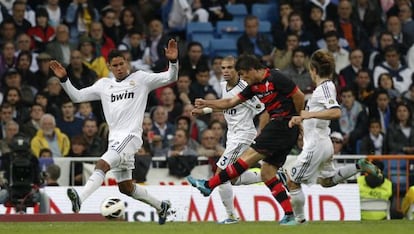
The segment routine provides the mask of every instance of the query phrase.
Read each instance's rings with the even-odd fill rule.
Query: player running
[[[258,59],[252,55],[241,55],[237,61],[236,65],[236,69],[244,80],[248,83],[247,87],[237,95],[231,98],[216,100],[210,100],[196,99],[195,104],[197,108],[228,109],[234,107],[243,102],[257,96],[265,107],[270,116],[270,120],[265,126],[247,150],[243,152],[236,162],[230,165],[207,181],[203,180],[198,180],[191,177],[187,177],[188,181],[204,195],[209,196],[214,188],[225,182],[238,177],[250,167],[256,164],[258,161],[263,160],[261,171],[261,177],[267,186],[271,191],[273,196],[279,203],[285,212],[285,215],[279,223],[284,225],[295,220],[291,205],[285,188],[280,180],[275,176],[279,167],[283,165],[287,156],[297,141],[299,130],[297,126],[289,129],[288,124],[293,115],[297,115],[304,107],[304,95],[293,81],[285,76],[281,72],[274,70],[266,69]]]
[[[72,209],[75,213],[79,212],[82,203],[95,191],[99,188],[104,180],[105,174],[110,170],[112,170],[118,184],[120,192],[148,204],[152,206],[157,210],[159,218],[159,224],[163,224],[166,222],[167,212],[171,205],[169,201],[161,201],[149,194],[145,188],[133,183],[132,178],[132,170],[134,167],[134,155],[142,145],[142,127],[143,117],[147,101],[148,93],[152,90],[168,84],[177,80],[178,74],[178,66],[177,59],[178,53],[177,42],[171,38],[165,50],[165,56],[170,61],[168,71],[160,73],[148,73],[141,71],[131,73],[129,69],[129,63],[121,52],[114,50],[110,52],[108,58],[110,69],[116,78],[104,78],[100,79],[90,87],[84,88],[79,90],[74,87],[69,80],[65,69],[61,64],[56,61],[51,61],[50,67],[60,80],[63,88],[74,102],[83,102],[97,100],[101,100],[106,121],[109,126],[108,149],[96,163],[95,170],[89,178],[82,191],[79,195],[74,188],[68,188],[67,194],[72,203]]]
[[[257,97],[253,98],[230,109],[223,109],[221,108],[212,110],[211,108],[200,109],[195,109],[192,111],[193,115],[202,115],[212,111],[223,111],[225,119],[227,123],[227,139],[225,151],[216,164],[217,166],[216,175],[236,161],[241,154],[248,149],[254,138],[256,137],[257,133],[253,120],[256,115],[264,111],[264,106]],[[221,224],[232,224],[238,222],[238,218],[235,212],[233,200],[233,192],[231,184],[236,185],[246,185],[261,182],[260,174],[247,170],[237,178],[226,182],[219,186],[219,193],[228,216]],[[231,56],[224,58],[221,63],[222,74],[225,81],[220,83],[222,91],[223,98],[231,98],[235,96],[247,86],[246,82],[240,79],[235,68],[236,59]]]
[[[336,90],[334,82],[332,80],[332,75],[335,71],[335,61],[332,54],[324,50],[318,50],[311,55],[309,70],[311,76],[316,85],[316,88],[307,103],[305,110],[301,111],[300,116],[294,116],[289,122],[289,127],[303,124],[304,136],[303,140],[304,144],[302,151],[288,174],[288,186],[292,204],[296,218],[296,220],[288,223],[292,225],[305,222],[304,207],[305,197],[301,188],[301,183],[308,184],[316,182],[320,184],[324,187],[331,187],[345,180],[359,171],[363,171],[378,176],[382,176],[381,171],[374,165],[365,159],[361,159],[354,165],[348,165],[335,169],[333,163],[333,145],[330,136],[330,130],[329,125],[331,120],[339,118],[341,115],[340,107],[336,100]]]

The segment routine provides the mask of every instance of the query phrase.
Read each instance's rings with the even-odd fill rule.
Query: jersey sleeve
[[[333,83],[328,83],[330,84],[322,85],[321,84],[321,88],[317,90],[316,97],[318,102],[324,105],[326,109],[337,108],[341,107],[340,106],[336,99],[337,94],[336,93],[336,89]]]
[[[61,85],[66,92],[68,94],[72,101],[76,103],[89,101],[100,100],[100,92],[106,89],[103,89],[103,82],[105,82],[105,79],[109,79],[107,78],[102,78],[97,81],[92,85],[88,87],[79,90],[73,86],[69,79],[68,78],[65,82],[61,83]]]
[[[169,68],[167,71],[158,73],[150,73],[142,71],[138,71],[134,73],[134,77],[138,83],[139,83],[147,85],[150,90],[152,90],[169,84],[177,80],[178,76],[178,62],[174,63],[169,62]]]
[[[272,71],[273,75],[274,76],[270,76],[269,81],[273,83],[279,93],[286,95],[288,97],[292,96],[293,94],[297,92],[298,88],[298,86],[290,79],[284,74],[278,71]]]
[[[243,105],[252,110],[257,114],[258,114],[264,111],[265,107],[265,105],[255,96],[252,97],[252,98],[242,103],[242,105]]]

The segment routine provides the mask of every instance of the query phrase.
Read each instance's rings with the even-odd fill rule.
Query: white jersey
[[[306,110],[310,112],[316,112],[321,111],[335,107],[340,107],[336,99],[336,89],[334,83],[331,81],[326,81],[316,87],[311,97],[308,101],[306,106]],[[312,148],[317,145],[320,140],[324,138],[329,138],[330,132],[329,123],[330,125],[330,120],[326,120],[315,118],[311,118],[303,120],[304,136],[304,149],[308,149]]]
[[[227,137],[228,140],[235,141],[240,143],[244,143],[251,144],[256,136],[257,132],[254,124],[253,119],[256,115],[264,110],[264,105],[257,97],[253,97],[253,98],[242,103],[232,108],[224,110],[223,113],[228,126]],[[240,79],[236,86],[229,90],[227,88],[227,82],[221,82],[221,87],[222,91],[223,99],[228,98],[232,98],[238,94],[247,86],[246,82]]]
[[[123,80],[118,83],[115,78],[101,78],[91,86],[79,90],[74,87],[69,80],[61,84],[65,91],[75,103],[96,100],[101,100],[104,114],[109,127],[109,140],[115,140],[126,135],[133,135],[140,138],[142,134],[142,124],[148,96],[149,92],[155,89],[166,85],[177,80],[178,74],[178,63],[170,63],[168,71],[160,73],[149,73],[142,71],[137,71],[131,74]]]

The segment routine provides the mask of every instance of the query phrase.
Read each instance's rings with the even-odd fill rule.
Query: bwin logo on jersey
[[[225,114],[232,115],[236,115],[237,111],[236,109],[227,109],[222,112]]]
[[[130,99],[134,98],[134,94],[133,92],[129,92],[126,90],[125,92],[121,93],[111,94],[111,102],[114,102],[120,100],[126,99]]]

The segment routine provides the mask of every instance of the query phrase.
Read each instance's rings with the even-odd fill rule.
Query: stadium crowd
[[[10,152],[9,144],[19,132],[30,139],[32,153],[38,157],[98,157],[105,151],[108,131],[99,102],[72,103],[49,68],[49,62],[54,59],[66,66],[69,78],[76,88],[84,88],[104,77],[113,77],[107,66],[107,56],[112,49],[121,50],[130,62],[131,69],[159,72],[167,68],[168,62],[162,53],[170,37],[178,40],[181,51],[179,77],[175,84],[156,90],[149,95],[143,127],[143,147],[136,154],[136,181],[145,183],[145,172],[150,166],[152,157],[167,158],[182,156],[205,156],[215,171],[215,162],[224,151],[226,139],[226,123],[221,112],[216,112],[196,118],[191,112],[195,98],[214,99],[221,98],[220,82],[223,81],[221,70],[222,55],[212,50],[210,41],[220,38],[228,38],[236,48],[228,54],[239,55],[245,53],[256,55],[268,68],[278,68],[295,82],[305,94],[311,94],[314,88],[307,67],[308,57],[317,49],[324,48],[334,54],[336,66],[335,78],[342,115],[340,119],[331,123],[331,128],[342,145],[339,154],[414,154],[414,36],[414,1],[322,0],[262,0],[252,1],[222,0],[112,0],[102,1],[80,0],[0,0],[0,155]],[[186,30],[195,22],[210,24],[214,28],[209,36],[198,37]],[[84,183],[81,176],[82,167],[77,163],[71,184],[80,185]],[[270,14],[253,15],[257,3],[275,11]],[[220,22],[236,22],[244,27],[236,30],[230,26],[218,31]],[[184,170],[173,172],[184,177],[195,163],[191,160],[186,160]],[[271,24],[270,30],[258,30],[265,24]],[[235,5],[247,10],[242,13],[235,11]],[[296,147],[292,154],[297,154],[301,147]],[[114,100],[123,96],[112,96]]]

